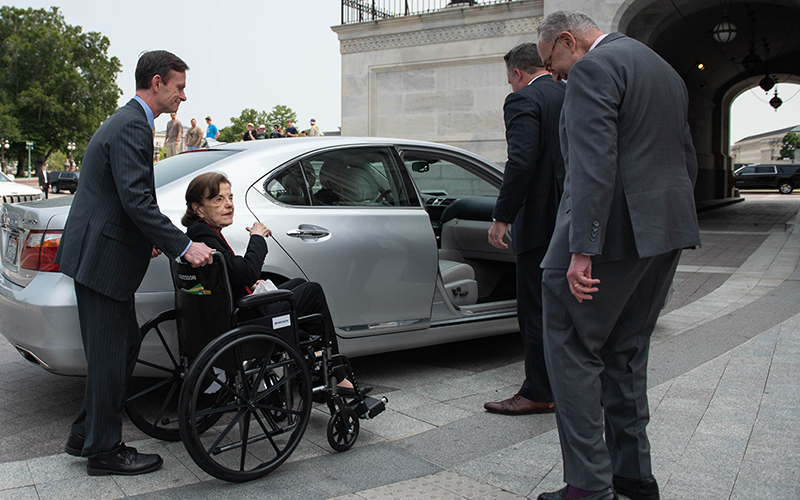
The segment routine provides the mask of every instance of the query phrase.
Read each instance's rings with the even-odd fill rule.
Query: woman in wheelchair
[[[268,252],[266,240],[273,232],[262,223],[257,221],[245,229],[251,234],[244,256],[235,255],[222,234],[222,229],[233,223],[234,205],[230,182],[223,173],[212,172],[199,175],[190,182],[185,195],[187,208],[181,222],[187,229],[187,234],[193,241],[201,242],[223,254],[227,265],[234,301],[251,293],[259,281],[262,265]],[[324,317],[324,321],[318,323],[307,332],[328,339],[333,353],[338,355],[339,350],[328,305],[322,288],[317,282],[309,282],[301,278],[295,278],[278,285],[278,289],[292,290],[298,316],[319,313]],[[354,395],[352,383],[345,378],[338,383],[339,393],[346,397]],[[275,308],[280,306],[263,306],[262,314],[271,316],[279,312]],[[363,386],[361,392],[365,394],[372,389],[368,386]]]

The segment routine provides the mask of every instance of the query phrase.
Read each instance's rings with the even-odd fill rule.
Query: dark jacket
[[[542,263],[543,268],[568,269],[573,253],[595,254],[594,263],[649,257],[701,244],[694,200],[694,185],[699,167],[688,123],[688,94],[684,81],[669,64],[644,44],[619,33],[611,33],[572,66],[561,119],[561,145],[567,172],[562,199],[553,240]]]
[[[564,99],[566,84],[554,82],[551,76],[544,75],[523,88],[508,95],[504,105],[504,115],[508,155],[502,184],[493,215],[495,220],[512,224],[512,251],[517,255],[532,249],[548,245],[555,226],[557,211],[563,188],[565,170],[559,143],[559,119]]]
[[[252,286],[260,277],[262,266],[268,251],[266,241],[262,236],[256,235],[251,236],[244,256],[236,255],[221,235],[205,223],[201,222],[188,227],[187,234],[192,241],[204,243],[209,247],[223,254],[227,265],[233,294],[235,300],[247,294],[246,287]]]
[[[153,245],[172,258],[176,258],[184,252],[191,240],[159,210],[156,200],[153,172],[153,137],[143,107],[133,99],[104,122],[89,142],[83,160],[81,173],[82,183],[73,200],[55,261],[62,272],[89,288],[117,300],[127,300],[133,297],[143,278],[149,265]]]

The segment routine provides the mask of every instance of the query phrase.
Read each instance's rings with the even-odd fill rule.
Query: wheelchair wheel
[[[311,382],[306,360],[292,345],[260,326],[244,326],[233,330],[219,337],[202,351],[192,365],[181,392],[179,412],[181,437],[189,454],[199,467],[216,478],[234,482],[243,482],[262,477],[275,469],[287,459],[298,445],[310,419],[311,403]],[[228,403],[208,409],[201,401],[201,395],[208,391],[209,382],[228,398]],[[216,425],[204,433],[200,427],[202,420],[212,416],[217,420]]]
[[[336,452],[343,452],[348,450],[353,446],[357,439],[359,433],[360,427],[358,416],[352,408],[348,407],[343,407],[333,413],[327,425],[327,437],[330,445]]]
[[[175,310],[169,310],[161,313],[144,324],[141,328],[142,347],[134,374],[143,371],[145,376],[133,377],[130,382],[125,407],[126,412],[136,427],[149,436],[166,441],[180,441],[180,434],[178,422],[178,402],[185,372],[177,347],[171,346],[167,339],[170,329],[174,330],[175,318]],[[202,422],[201,429],[206,430],[216,422],[212,414]],[[204,402],[206,406],[220,405],[221,401],[216,401],[216,396],[206,396]]]

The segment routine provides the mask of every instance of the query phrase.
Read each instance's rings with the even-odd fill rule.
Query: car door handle
[[[331,233],[327,230],[317,229],[293,229],[286,232],[287,236],[296,237],[310,237],[319,238],[327,236]]]

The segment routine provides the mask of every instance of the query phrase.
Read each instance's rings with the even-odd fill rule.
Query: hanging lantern
[[[759,82],[759,87],[763,89],[766,93],[774,87],[775,83],[773,79],[773,78],[768,75],[765,75],[763,79]]]
[[[712,35],[715,41],[722,44],[726,44],[729,43],[735,39],[738,31],[736,26],[729,21],[729,16],[723,14],[722,21],[713,28]]]
[[[775,92],[775,93],[772,99],[770,99],[769,104],[777,111],[779,107],[783,104],[783,101],[778,97],[777,93],[777,89],[776,87]]]

